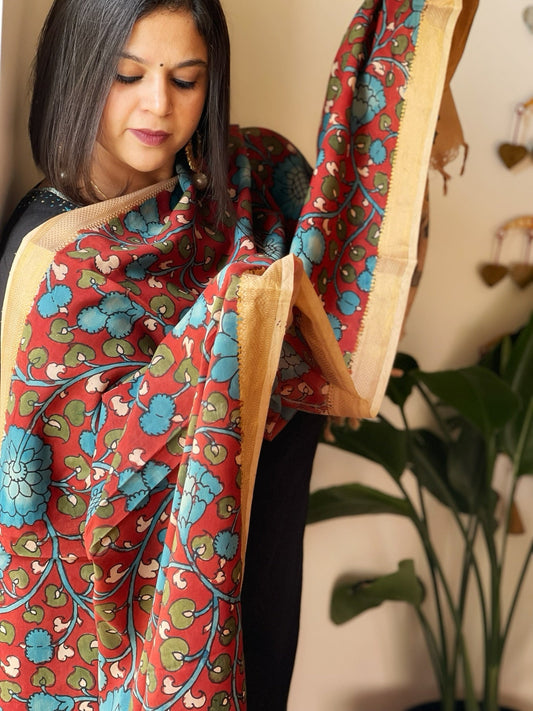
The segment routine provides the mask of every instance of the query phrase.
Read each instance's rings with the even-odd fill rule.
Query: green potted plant
[[[386,395],[398,409],[403,427],[395,427],[383,414],[354,428],[348,422],[330,423],[325,442],[381,464],[398,489],[397,496],[356,482],[321,489],[311,494],[308,521],[312,523],[340,516],[385,513],[407,517],[417,529],[428,566],[429,584],[421,584],[412,559],[401,561],[397,571],[371,580],[344,580],[334,586],[329,614],[338,625],[387,600],[399,600],[411,603],[420,621],[441,697],[436,707],[446,711],[455,709],[460,686],[464,711],[498,711],[500,669],[508,634],[533,552],[532,532],[509,608],[502,609],[502,581],[508,545],[516,514],[515,495],[520,477],[533,474],[533,316],[518,333],[503,338],[472,367],[430,373],[421,371],[413,358],[399,353],[395,367],[402,374],[391,378]],[[434,496],[449,509],[450,525],[455,525],[463,544],[459,590],[454,589],[439,554],[428,513],[428,495]],[[469,644],[464,630],[466,595],[475,594],[482,622],[484,677],[482,697],[479,701],[474,689]],[[494,484],[494,472],[502,457],[508,458],[512,470],[509,497],[501,516]],[[428,428],[410,427],[406,404],[414,392],[419,392],[432,419]],[[432,623],[423,600],[432,597],[437,623]],[[416,494],[405,484],[408,476],[414,477]]]

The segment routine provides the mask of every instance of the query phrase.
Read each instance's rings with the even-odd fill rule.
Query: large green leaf
[[[526,475],[533,475],[533,398],[531,398],[527,409],[521,419],[522,428],[518,435],[517,444],[512,453],[515,468],[517,476]]]
[[[533,436],[526,431],[532,426],[527,424],[526,419],[527,412],[533,400],[533,315],[529,322],[518,333],[513,340],[511,350],[502,375],[520,398],[521,403],[515,415],[504,429],[501,440],[502,449],[514,459],[518,456],[518,474],[533,474]],[[520,440],[524,430],[526,440]],[[520,442],[521,451],[517,452]]]
[[[337,517],[367,514],[390,514],[406,516],[410,517],[414,513],[406,500],[389,495],[379,490],[356,483],[351,483],[317,490],[310,495],[308,511],[308,524]]]
[[[491,438],[494,432],[502,428],[516,414],[520,404],[519,398],[513,391],[510,385],[486,368],[479,366],[472,366],[467,368],[429,373],[425,372],[416,372],[416,377],[441,401],[455,408],[479,429],[487,440]]]
[[[332,424],[330,430],[334,438],[334,442],[327,442],[341,449],[357,454],[381,465],[396,481],[400,478],[406,466],[407,456],[407,439],[405,431],[397,429],[383,419],[368,421],[364,420],[356,430],[347,424],[339,425]]]
[[[446,506],[466,512],[468,509],[468,505],[462,496],[452,488],[448,479],[448,459],[449,445],[434,433],[424,428],[409,431],[409,456],[410,462],[409,467],[421,485]]]
[[[517,336],[516,334],[507,334],[492,345],[483,353],[478,362],[479,365],[489,369],[497,375],[502,376],[507,366],[513,346]]]
[[[407,602],[417,607],[421,605],[424,598],[424,587],[416,575],[413,561],[410,559],[401,561],[396,572],[370,580],[361,580],[354,582],[343,582],[336,585],[333,592],[330,605],[330,617],[334,623],[341,624],[369,609],[376,607],[387,601],[400,601]]]
[[[527,323],[515,333],[504,337],[492,351],[484,355],[480,362],[493,370],[511,385],[514,392],[527,399],[533,395],[533,314]]]
[[[418,363],[412,356],[402,353],[398,353],[395,358],[394,365],[394,371],[401,371],[401,375],[392,374],[388,383],[386,394],[390,400],[402,409],[406,401],[411,394],[415,381],[410,375],[411,371],[418,370]]]
[[[450,487],[462,497],[466,502],[469,512],[475,512],[491,498],[486,496],[491,490],[492,472],[487,471],[487,454],[485,441],[478,429],[466,420],[460,418],[460,427],[449,447],[448,453],[447,474]]]

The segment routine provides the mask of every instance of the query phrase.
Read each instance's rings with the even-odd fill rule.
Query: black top
[[[53,188],[41,188],[35,187],[27,193],[14,210],[3,232],[0,242],[0,307],[3,302],[9,273],[15,254],[23,239],[31,230],[58,214],[78,207]]]

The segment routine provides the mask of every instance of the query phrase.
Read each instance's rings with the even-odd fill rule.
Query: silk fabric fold
[[[331,72],[313,172],[293,144],[268,130],[232,128],[229,182],[232,206],[221,225],[214,225],[215,208],[193,186],[186,168],[178,166],[177,178],[139,193],[58,216],[26,237],[10,276],[3,317],[1,401],[4,415],[0,491],[0,700],[5,708],[53,711],[63,709],[246,709],[245,664],[241,633],[240,588],[255,470],[263,436],[274,437],[295,409],[361,418],[375,415],[383,396],[399,337],[416,256],[417,237],[428,166],[453,29],[461,4],[455,0],[365,0],[347,31]]]

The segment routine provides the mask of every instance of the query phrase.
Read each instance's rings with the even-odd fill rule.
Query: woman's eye
[[[178,79],[172,79],[173,82],[178,88],[186,90],[193,89],[196,85],[197,81],[186,81]]]
[[[135,82],[141,79],[141,76],[129,76],[125,75],[117,74],[116,79],[118,81],[121,83],[126,84],[130,84]]]

